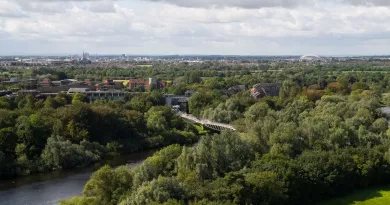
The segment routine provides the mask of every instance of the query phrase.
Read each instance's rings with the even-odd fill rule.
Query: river
[[[58,171],[38,174],[7,180],[0,180],[0,205],[54,205],[58,204],[59,200],[70,198],[74,196],[80,196],[84,186],[89,179],[92,173],[102,166],[108,164],[114,167],[126,164],[133,168],[141,164],[145,159],[153,154],[155,150],[134,153],[116,157],[112,159],[106,160],[89,167]]]

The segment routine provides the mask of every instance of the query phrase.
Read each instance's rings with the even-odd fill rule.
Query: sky
[[[175,55],[173,54],[186,55],[195,54],[212,55],[390,55],[390,0],[384,0],[0,0],[0,55],[17,55],[80,54],[84,50],[92,54]]]

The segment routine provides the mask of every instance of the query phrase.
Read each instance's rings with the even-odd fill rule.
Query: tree
[[[196,151],[195,163],[197,164],[196,169],[196,173],[200,179],[209,179],[218,176],[223,176],[225,172],[237,171],[248,165],[254,156],[254,152],[246,142],[240,139],[240,138],[236,133],[230,132],[223,132],[219,135],[215,135],[212,137],[205,137],[201,138],[200,142],[195,151]]]
[[[165,106],[155,106],[155,107],[150,108],[146,115],[146,123],[148,128],[152,130],[159,131],[165,131],[169,129],[170,128],[179,128],[183,127],[183,124],[180,118],[173,113],[169,107]]]
[[[152,91],[149,95],[148,93],[148,100],[151,101],[154,106],[160,106],[165,104],[165,101],[164,96],[160,91],[156,90]]]
[[[14,155],[14,151],[16,146],[17,140],[17,136],[13,129],[11,128],[2,128],[4,129],[0,129],[0,150],[4,152],[4,154],[11,156]]]
[[[60,201],[60,205],[100,205],[101,203],[101,202],[98,198],[92,197],[73,197],[70,199],[66,200],[62,200]]]
[[[58,107],[56,105],[56,101],[50,96],[45,100],[44,105],[44,107],[47,108],[54,108]]]
[[[176,159],[180,156],[182,148],[178,145],[171,145],[167,147],[156,153],[151,157],[145,160],[142,165],[136,168],[134,178],[134,188],[138,187],[143,183],[151,180],[160,176],[168,176],[172,175],[175,171],[175,163]]]
[[[203,109],[209,105],[211,105],[213,101],[214,100],[212,95],[208,92],[205,92],[201,93],[197,93],[190,97],[189,100],[188,104],[189,106],[189,112],[195,115],[195,116],[199,116],[202,109]]]
[[[14,126],[16,122],[17,114],[15,112],[7,110],[0,109],[0,129],[9,127],[13,127]]]
[[[353,84],[351,88],[353,90],[351,91],[360,90],[369,90],[369,86],[366,84],[362,82],[357,82]]]
[[[23,104],[25,105],[21,104],[23,105],[21,106],[25,106],[23,107],[31,110],[35,108],[34,104],[35,102],[35,98],[30,94],[26,96],[25,97],[24,101],[20,101],[25,103]]]
[[[83,94],[77,93],[75,94],[74,95],[72,100],[72,104],[77,104],[87,102],[87,96]]]
[[[200,72],[194,71],[187,73],[186,76],[186,83],[189,84],[200,83],[202,81]]]
[[[69,168],[73,168],[79,166],[87,165],[93,162],[100,160],[100,156],[90,151],[86,152],[86,150],[81,145],[73,144],[69,141],[65,141],[60,137],[49,137],[45,148],[42,153],[41,158],[43,162],[47,169],[53,170]]]
[[[182,200],[185,198],[185,193],[183,188],[180,184],[176,178],[157,177],[159,178],[155,179],[150,182],[146,182],[133,193],[130,198],[126,199],[119,204],[124,205],[145,205],[150,204],[156,202],[163,203],[168,201],[169,199]]]
[[[90,180],[87,183],[83,191],[83,195],[86,197],[93,197],[97,199],[102,204],[112,205],[117,204],[121,199],[123,195],[131,191],[132,185],[133,175],[129,168],[125,166],[122,166],[116,169],[113,169],[107,165],[101,168],[91,176]]]
[[[273,147],[273,151],[270,152],[273,153],[277,154],[279,153],[275,151],[280,149],[280,145],[282,149],[288,151],[279,154],[288,154],[292,156],[294,156],[300,153],[303,149],[303,144],[302,140],[299,135],[296,124],[292,123],[281,123],[270,136],[270,143]]]
[[[131,99],[129,104],[132,109],[140,112],[143,113],[147,112],[153,105],[153,103],[148,99],[148,95],[146,94],[141,94],[136,96]]]
[[[269,105],[263,102],[259,102],[251,106],[247,112],[245,114],[247,120],[251,122],[255,122],[258,120],[264,119],[267,115],[269,110],[270,110]]]
[[[68,77],[65,72],[59,71],[61,72],[57,72],[56,74],[58,78],[58,80],[63,80],[68,78]]]
[[[5,172],[3,172],[3,170],[6,166],[6,156],[3,151],[0,150],[0,176],[1,178],[4,174],[5,176]]]
[[[64,105],[68,104],[68,99],[67,101],[68,96],[64,94],[60,93],[58,94],[57,94],[55,98],[54,97],[56,107],[66,106]]]
[[[151,92],[156,90],[157,89],[157,85],[155,83],[151,83],[149,86],[149,91]]]
[[[295,82],[289,79],[290,80],[285,80],[282,85],[280,89],[280,91],[279,95],[282,102],[286,102],[293,98],[295,98],[301,91],[301,87]]]
[[[0,97],[0,109],[4,109],[9,110],[13,109],[15,107],[14,102],[9,99],[5,97]]]
[[[67,123],[67,127],[68,133],[69,133],[72,140],[72,141],[77,142],[84,140],[86,140],[88,137],[88,132],[87,130],[83,128],[83,125],[73,120],[70,120],[68,124]]]
[[[146,128],[145,124],[146,124],[143,114],[137,111],[133,110],[126,110],[124,113],[124,119],[127,125],[131,127],[131,129],[140,131],[145,129]]]

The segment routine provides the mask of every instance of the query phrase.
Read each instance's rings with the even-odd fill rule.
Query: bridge
[[[187,114],[180,112],[178,112],[178,116],[179,115],[183,118],[196,123],[200,124],[205,127],[209,128],[213,130],[220,131],[227,130],[231,130],[235,131],[236,130],[232,125],[220,123],[210,121],[210,120],[199,119],[192,115]]]

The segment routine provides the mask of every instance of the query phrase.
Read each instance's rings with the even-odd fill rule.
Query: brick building
[[[130,89],[138,87],[143,87],[146,89],[144,90],[149,90],[150,86],[150,85],[154,84],[156,89],[161,89],[166,87],[166,82],[164,81],[160,81],[154,78],[150,78],[146,80],[144,79],[133,79],[129,80],[129,84],[128,84]]]

